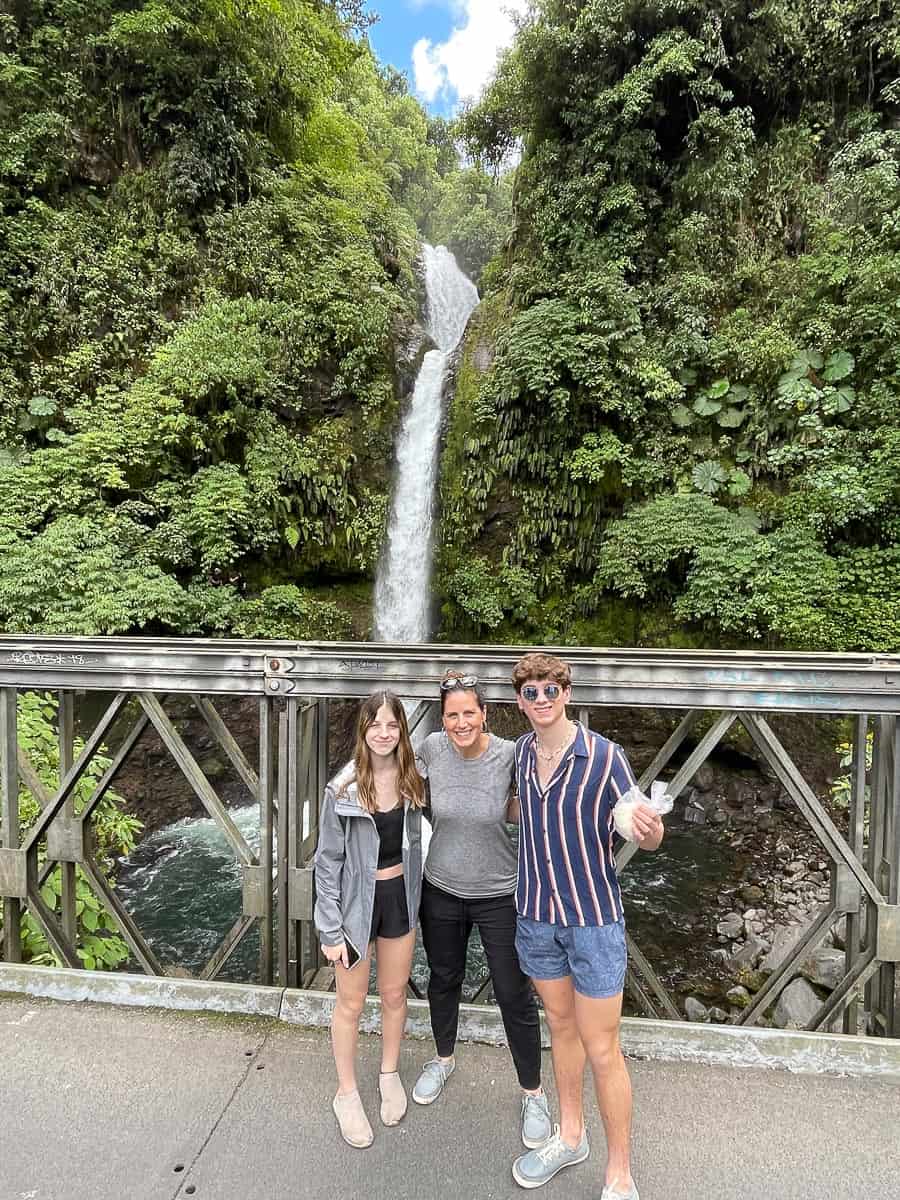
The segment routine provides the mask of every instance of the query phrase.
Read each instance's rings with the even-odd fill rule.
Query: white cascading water
[[[397,643],[422,643],[431,636],[431,602],[432,530],[444,377],[450,355],[460,341],[469,317],[479,301],[476,286],[461,272],[451,252],[444,246],[433,247],[426,244],[423,248],[427,302],[427,331],[438,348],[425,354],[397,443],[397,471],[386,546],[380,565],[375,590],[374,637],[379,641]]]
[[[443,380],[447,363],[479,298],[475,287],[460,270],[448,249],[426,245],[423,251],[428,309],[427,330],[438,348],[426,353],[398,441],[396,478],[388,538],[376,586],[375,623],[378,640],[403,643],[427,641],[431,632],[430,578],[433,506],[438,457]],[[210,818],[182,820],[144,838],[135,853],[119,865],[118,893],[162,959],[198,972],[241,909],[240,868],[221,830]],[[247,940],[229,962],[223,978],[248,979],[254,978],[256,943]],[[231,812],[234,819],[251,846],[259,846],[259,806],[251,805]],[[423,989],[427,983],[427,968],[418,949],[412,976]],[[469,977],[479,981],[485,964],[474,958]]]

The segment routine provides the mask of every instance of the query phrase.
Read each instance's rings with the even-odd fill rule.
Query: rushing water
[[[163,964],[198,974],[241,912],[241,869],[223,832],[211,818],[187,818],[148,835],[119,869],[118,893]],[[628,922],[631,933],[668,983],[701,969],[707,937],[689,927],[715,900],[716,890],[734,869],[728,853],[700,829],[671,821],[663,847],[653,855],[637,855],[621,878]],[[256,979],[259,941],[255,930],[248,934],[222,973],[224,979],[247,982]],[[470,940],[463,998],[473,995],[487,967],[477,931]],[[247,844],[256,849],[259,843],[259,809],[255,804],[230,811]],[[412,978],[423,991],[427,983],[427,968],[421,943],[417,942]]]
[[[212,818],[185,818],[144,837],[129,858],[122,860],[118,872],[117,892],[128,910],[134,914],[140,929],[163,964],[182,968],[198,975],[240,913],[242,898],[241,867],[224,832]],[[220,976],[226,980],[249,981],[256,977],[259,945],[258,933],[254,930],[247,935]],[[259,806],[254,804],[230,810],[230,815],[253,851],[259,851]]]
[[[386,546],[376,582],[374,623],[376,640],[400,643],[422,643],[431,635],[431,598],[432,530],[441,420],[443,381],[449,357],[461,338],[470,315],[478,303],[477,289],[461,271],[448,248],[425,245],[423,251],[427,300],[427,330],[437,347],[425,355],[398,439],[396,477]]]

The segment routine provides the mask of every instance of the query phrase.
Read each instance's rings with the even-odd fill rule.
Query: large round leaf
[[[712,495],[719,491],[727,483],[727,475],[725,470],[718,462],[708,461],[697,464],[694,468],[692,474],[692,481],[697,489],[707,494]]]
[[[736,468],[731,471],[731,475],[728,485],[728,491],[731,496],[738,497],[746,495],[751,489],[752,483],[750,476],[740,468]]]
[[[840,350],[831,354],[826,361],[822,377],[829,382],[835,382],[847,378],[853,371],[855,364],[854,358],[848,351]]]
[[[722,404],[719,400],[711,398],[707,393],[702,393],[695,401],[693,405],[694,411],[702,416],[709,416],[717,413],[722,409]]]
[[[680,427],[686,427],[691,425],[694,421],[694,416],[688,408],[682,404],[677,404],[671,413],[671,418],[674,424]]]
[[[741,425],[744,419],[745,415],[741,410],[735,407],[729,407],[718,414],[717,421],[720,426],[728,428],[735,428]]]
[[[35,395],[30,398],[28,405],[28,410],[31,415],[36,416],[48,416],[56,412],[57,405],[56,401],[49,397],[42,395]]]

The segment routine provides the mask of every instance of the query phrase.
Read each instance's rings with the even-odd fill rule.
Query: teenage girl
[[[332,1043],[339,1083],[333,1106],[343,1138],[353,1147],[370,1146],[374,1136],[357,1089],[356,1056],[359,1020],[367,995],[372,950],[376,952],[377,986],[382,1008],[382,1058],[379,1082],[381,1121],[395,1126],[407,1112],[407,1098],[398,1072],[400,1047],[407,1014],[407,993],[421,890],[421,811],[424,804],[424,783],[417,770],[402,702],[392,692],[380,691],[362,703],[359,712],[354,759],[325,788],[315,866],[317,896],[314,917],[325,957],[334,964],[337,998],[332,1020]]]

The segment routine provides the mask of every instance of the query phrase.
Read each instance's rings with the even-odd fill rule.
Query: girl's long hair
[[[413,807],[420,808],[425,805],[425,794],[424,781],[417,771],[404,708],[399,696],[389,691],[377,691],[360,705],[358,717],[354,764],[358,798],[363,808],[372,813],[377,807],[372,762],[372,753],[365,740],[366,733],[375,720],[379,710],[384,704],[388,707],[400,728],[400,736],[396,750],[398,769],[398,790],[401,800],[408,800]]]

